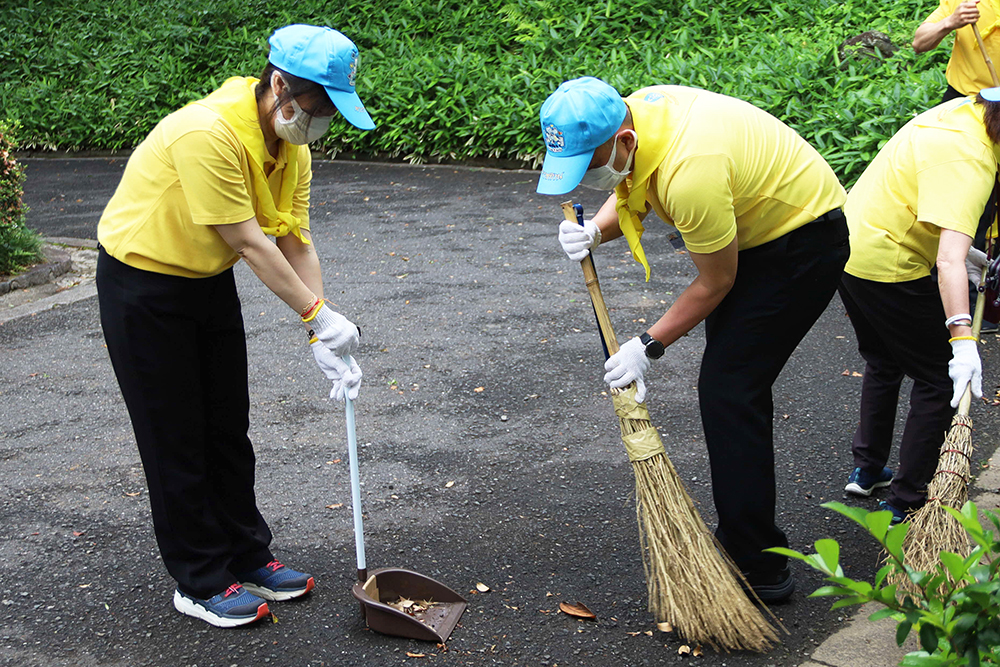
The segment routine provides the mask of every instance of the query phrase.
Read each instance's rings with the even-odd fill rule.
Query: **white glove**
[[[359,343],[359,333],[357,327],[344,316],[328,307],[324,301],[311,320],[307,322],[312,329],[316,337],[337,357],[342,357],[356,351]]]
[[[310,344],[316,362],[327,378],[334,382],[330,392],[330,398],[343,402],[345,393],[353,400],[357,399],[359,392],[362,375],[360,368],[352,357],[350,365],[341,358],[332,353],[320,340]]]
[[[949,364],[949,375],[953,382],[954,392],[950,407],[957,408],[961,398],[971,381],[972,394],[977,398],[982,398],[982,368],[976,340],[956,340],[951,343],[953,350],[953,356]]]
[[[965,263],[969,279],[977,288],[982,277],[982,269],[987,267],[989,263],[986,253],[974,247],[970,247]]]
[[[605,364],[606,373],[603,380],[612,388],[619,388],[627,386],[634,381],[636,385],[636,391],[635,400],[640,403],[644,402],[646,391],[643,376],[650,366],[650,361],[645,352],[645,347],[639,337],[634,337],[621,346],[620,350],[609,358]]]
[[[569,220],[565,220],[560,223],[559,230],[559,240],[570,261],[582,261],[589,251],[597,247],[601,241],[601,232],[597,225],[591,220],[585,220],[583,226]]]

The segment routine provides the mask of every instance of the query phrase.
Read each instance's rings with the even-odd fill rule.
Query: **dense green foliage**
[[[853,181],[883,142],[910,117],[940,100],[951,37],[932,53],[917,57],[909,46],[914,28],[937,5],[933,0],[887,3],[874,0],[805,0],[795,3],[772,3],[761,0],[636,0],[629,2],[570,0],[302,0],[294,3],[263,0],[80,0],[69,2],[11,0],[0,15],[0,114],[23,123],[23,149],[120,149],[134,147],[160,118],[187,101],[204,95],[230,75],[257,75],[265,63],[266,38],[277,27],[296,22],[332,25],[352,38],[362,51],[358,91],[380,127],[366,134],[340,123],[319,146],[329,152],[425,161],[493,158],[533,165],[542,149],[537,113],[542,100],[563,80],[586,74],[602,77],[625,94],[648,84],[673,83],[697,86],[746,99],[788,122],[822,151],[846,183]],[[845,38],[874,29],[889,35],[901,51],[888,60],[840,62],[836,48]]]
[[[0,275],[9,275],[41,258],[41,239],[37,234],[25,226],[27,210],[22,201],[24,177],[23,168],[15,159],[12,153],[17,127],[0,120]]]
[[[802,561],[824,574],[830,584],[815,591],[810,597],[829,596],[840,598],[832,608],[876,602],[884,607],[869,617],[873,621],[891,616],[897,623],[896,641],[901,646],[912,630],[917,632],[921,650],[907,654],[899,664],[903,667],[979,667],[983,665],[1000,665],[1000,515],[991,509],[982,513],[988,521],[982,521],[976,504],[968,501],[960,511],[943,505],[967,533],[972,547],[971,553],[964,555],[941,551],[938,564],[930,571],[917,571],[907,563],[902,545],[910,525],[909,521],[890,527],[891,512],[872,512],[831,501],[822,505],[855,521],[879,543],[887,555],[885,564],[878,572],[873,584],[846,577],[839,563],[840,546],[833,538],[815,541],[816,554],[808,555],[785,548],[767,549]],[[912,583],[913,593],[897,587],[898,580]]]

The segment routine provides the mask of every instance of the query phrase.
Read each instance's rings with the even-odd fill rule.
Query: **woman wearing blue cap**
[[[972,335],[966,259],[982,212],[996,181],[1000,135],[1000,88],[984,89],[976,99],[961,97],[938,105],[909,121],[879,152],[849,193],[845,209],[851,233],[851,253],[839,290],[857,336],[859,351],[866,361],[858,424],[852,446],[854,465],[845,490],[868,497],[874,488],[889,486],[889,495],[879,508],[892,511],[895,524],[926,503],[926,488],[935,472],[939,451],[960,398],[971,382],[973,396],[982,397],[981,363],[976,340]],[[904,375],[913,378],[909,412],[900,441],[899,466],[894,476],[886,466],[891,449],[900,389]],[[930,274],[936,264],[938,276],[936,285]]]
[[[602,242],[625,235],[635,259],[650,273],[640,242],[643,220],[650,208],[680,231],[698,273],[694,280],[650,329],[623,344],[605,364],[605,380],[612,388],[637,383],[636,401],[645,399],[644,373],[667,347],[704,319],[706,342],[698,384],[702,421],[711,464],[714,497],[719,521],[716,535],[764,602],[779,602],[791,596],[795,585],[785,557],[762,550],[789,544],[776,522],[772,430],[772,386],[792,352],[830,302],[848,255],[848,234],[841,207],[846,196],[833,171],[808,143],[774,117],[741,100],[683,86],[651,86],[623,98],[609,85],[590,76],[563,83],[541,107],[541,123],[547,151],[537,191],[546,194],[565,194],[580,185],[616,192],[584,227],[563,221],[559,238],[568,256],[576,262]]]
[[[310,153],[306,144],[323,136],[337,111],[353,125],[366,130],[375,127],[354,89],[359,51],[347,37],[329,28],[293,24],[270,36],[269,61],[260,79],[233,77],[204,99],[191,103],[163,119],[135,150],[99,223],[98,289],[102,325],[113,366],[130,415],[149,490],[154,529],[164,564],[177,583],[173,604],[178,611],[224,628],[250,623],[269,614],[267,602],[299,597],[314,588],[314,577],[282,565],[269,550],[272,534],[257,508],[254,491],[255,457],[249,437],[249,400],[245,332],[232,267],[241,257],[273,292],[301,316],[317,364],[333,383],[331,398],[357,395],[362,371],[341,358],[357,349],[358,328],[324,302],[321,270],[309,233]]]

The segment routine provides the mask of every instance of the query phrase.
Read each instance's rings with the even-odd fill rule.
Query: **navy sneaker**
[[[292,570],[275,559],[264,566],[252,572],[237,576],[245,588],[253,594],[270,601],[281,601],[295,598],[304,595],[313,589],[315,585],[314,579],[312,575]]]
[[[885,501],[881,501],[878,506],[876,511],[890,511],[893,516],[890,525],[896,525],[908,519],[909,515],[907,511],[894,506]]]
[[[845,490],[850,493],[866,497],[871,495],[873,489],[889,486],[893,478],[893,473],[890,468],[885,467],[877,474],[868,473],[860,468],[855,468],[850,475]]]
[[[782,603],[790,598],[795,589],[795,581],[790,568],[787,564],[783,569],[771,572],[744,572],[743,575],[747,582],[761,602],[768,604]]]
[[[174,606],[180,613],[203,620],[217,627],[234,627],[251,623],[268,616],[270,612],[267,603],[259,597],[250,593],[239,584],[234,584],[225,591],[208,599],[197,599],[176,589],[173,600]]]

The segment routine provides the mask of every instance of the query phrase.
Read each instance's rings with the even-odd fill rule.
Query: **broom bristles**
[[[972,439],[972,421],[967,415],[959,414],[953,418],[952,425],[941,448],[936,472],[928,486],[928,499],[925,505],[910,517],[911,526],[902,544],[905,563],[918,570],[927,572],[934,569],[940,563],[940,552],[947,551],[966,557],[972,550],[972,543],[966,531],[943,507],[960,509],[968,499],[968,485],[971,471]],[[893,578],[899,589],[917,593],[916,587],[904,573]]]
[[[647,459],[632,462],[636,480],[637,514],[649,599],[649,609],[659,622],[668,621],[686,640],[709,645],[716,649],[765,652],[778,642],[778,635],[738,582],[742,575],[723,550],[702,520],[668,457],[660,454]]]

